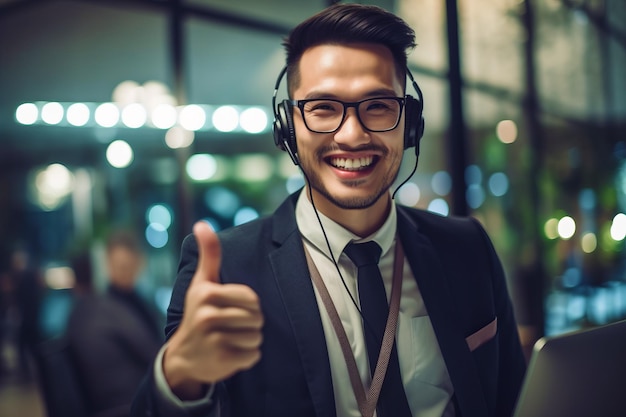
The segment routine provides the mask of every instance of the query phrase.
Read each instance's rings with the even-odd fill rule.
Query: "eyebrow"
[[[367,92],[362,99],[378,97],[397,97],[397,93],[392,89],[382,88]],[[303,98],[306,99],[332,99],[341,100],[339,95],[333,93],[321,91],[312,91]]]

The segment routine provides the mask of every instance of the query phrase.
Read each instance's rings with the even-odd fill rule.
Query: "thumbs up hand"
[[[239,371],[251,368],[260,358],[263,319],[257,294],[249,286],[238,284],[220,284],[219,277],[221,258],[221,248],[218,237],[206,222],[196,222],[193,230],[198,246],[198,265],[186,294],[183,318],[178,328],[171,338],[166,349],[163,361],[163,368],[166,379],[173,392],[184,400],[198,399],[202,394],[203,385],[220,381]]]

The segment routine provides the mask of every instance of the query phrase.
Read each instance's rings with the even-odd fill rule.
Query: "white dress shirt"
[[[325,216],[318,212],[323,226],[323,232],[305,189],[299,197],[296,208],[296,220],[304,242],[330,294],[351,345],[363,384],[367,391],[371,381],[361,317],[342,282],[332,258],[336,260],[346,285],[352,294],[353,299],[358,303],[358,294],[356,284],[357,268],[342,251],[351,240],[359,243],[372,240],[377,242],[382,250],[379,266],[384,282],[388,299],[391,292],[397,222],[396,208],[393,200],[389,217],[377,232],[364,238],[360,238]],[[400,369],[409,405],[413,415],[423,417],[454,417],[454,407],[452,401],[453,388],[429,318],[418,287],[408,263],[405,258],[403,273],[401,300],[396,339]],[[341,417],[359,417],[360,414],[350,381],[347,366],[329,316],[316,289],[316,295],[328,349],[337,415]],[[329,252],[324,232],[331,246],[332,256]]]

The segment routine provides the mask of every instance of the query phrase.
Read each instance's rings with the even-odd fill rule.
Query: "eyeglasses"
[[[359,121],[366,130],[373,132],[382,132],[394,130],[398,125],[405,102],[405,98],[395,97],[376,97],[354,102],[345,102],[333,99],[321,99],[291,100],[291,104],[298,107],[302,113],[304,122],[307,129],[315,133],[332,133],[338,130],[345,120],[347,108],[354,107]]]

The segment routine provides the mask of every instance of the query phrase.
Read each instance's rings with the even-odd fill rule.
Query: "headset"
[[[280,84],[287,70],[287,65],[280,72],[277,78],[272,99],[272,106],[274,113],[274,118],[273,133],[275,145],[281,150],[287,152],[295,165],[299,166],[299,160],[297,150],[295,128],[293,120],[293,106],[290,101],[286,99],[276,105],[276,98]],[[424,101],[422,92],[409,69],[406,67],[406,73],[410,80],[417,95],[417,99],[409,95],[405,95],[405,122],[404,149],[415,148],[415,156],[419,157],[419,144],[424,132],[425,124],[423,116]]]

